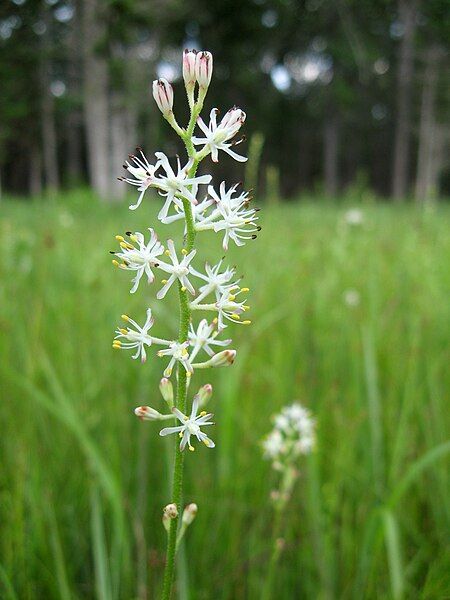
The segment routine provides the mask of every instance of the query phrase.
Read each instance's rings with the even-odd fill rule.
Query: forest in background
[[[246,171],[246,181],[263,193],[276,192],[285,198],[309,191],[335,198],[351,186],[359,186],[396,201],[415,198],[419,202],[450,194],[449,144],[450,140],[448,50],[450,8],[446,0],[190,0],[5,0],[0,7],[0,182],[4,194],[36,195],[88,184],[106,201],[120,200],[127,191],[117,181],[124,160],[137,144],[143,147],[148,155],[161,146],[170,157],[178,150],[151,97],[151,83],[158,75],[175,83],[175,109],[182,117],[185,103],[181,74],[181,51],[185,48],[209,49],[214,55],[214,81],[206,108],[219,107],[224,112],[235,102],[249,114],[245,129],[252,159]],[[242,167],[226,163],[217,169],[235,169],[236,179],[243,179]]]

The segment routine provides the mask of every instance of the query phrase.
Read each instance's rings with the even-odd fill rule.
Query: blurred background
[[[169,498],[172,443],[158,436],[159,424],[138,421],[132,412],[139,404],[165,410],[157,388],[165,362],[151,353],[144,367],[110,345],[123,312],[142,323],[148,304],[153,308],[159,336],[172,339],[179,323],[175,294],[157,303],[155,286],[142,286],[131,296],[128,273],[113,269],[108,251],[117,248],[113,235],[154,227],[162,238],[182,239],[181,223],[163,226],[155,218],[162,202],[149,191],[138,211],[127,210],[137,196],[116,179],[129,152],[140,144],[150,159],[155,150],[184,157],[183,149],[155,106],[150,90],[152,80],[161,75],[174,83],[176,116],[181,124],[187,116],[180,57],[185,46],[214,52],[214,71],[204,113],[217,105],[223,113],[235,104],[247,111],[246,142],[238,150],[250,157],[245,166],[221,155],[219,164],[202,163],[217,183],[243,180],[262,209],[258,239],[226,254],[250,290],[251,327],[226,329],[239,353],[233,368],[194,376],[190,391],[212,382],[215,450],[200,449],[186,457],[185,503],[196,502],[200,509],[180,550],[175,597],[180,600],[259,600],[267,573],[274,511],[270,497],[278,478],[262,455],[261,440],[272,428],[271,416],[296,399],[310,409],[317,422],[317,448],[298,463],[300,475],[283,517],[283,550],[276,577],[276,599],[441,599],[450,597],[449,357],[450,214],[448,38],[449,3],[437,0],[305,0],[114,1],[3,0],[0,8],[0,598],[8,600],[158,599],[164,564],[165,535],[160,515]],[[224,255],[218,237],[207,233],[197,237],[201,257],[216,262]]]
[[[247,132],[255,158],[251,174],[252,185],[258,181],[261,191],[292,197],[307,190],[333,197],[356,185],[397,201],[410,197],[420,201],[450,193],[448,150],[450,135],[448,69],[449,9],[446,0],[289,1],[251,0],[178,1],[100,0],[71,1],[5,0],[0,9],[0,69],[2,85],[0,104],[0,168],[3,193],[34,194],[88,184],[108,202],[123,196],[125,189],[114,182],[124,158],[138,143],[150,153],[163,145],[170,155],[170,133],[158,117],[150,95],[151,81],[158,76],[177,83],[181,77],[179,55],[183,48],[209,49],[215,54],[214,83],[207,105],[228,108],[236,103],[248,113]],[[185,105],[182,92],[175,98],[180,113]]]

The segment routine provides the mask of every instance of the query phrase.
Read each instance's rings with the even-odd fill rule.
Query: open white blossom
[[[217,328],[217,319],[214,319],[210,325],[206,319],[202,319],[199,324],[196,331],[191,323],[190,325],[189,338],[189,342],[192,349],[189,359],[191,363],[200,351],[203,350],[210,356],[214,356],[214,351],[210,346],[215,346],[224,347],[230,344],[232,340],[231,339],[221,340],[217,340],[216,337],[220,332]]]
[[[277,470],[281,470],[286,467],[292,465],[300,455],[310,453],[314,447],[315,441],[315,421],[312,417],[310,411],[296,402],[291,405],[286,407],[278,414],[274,416],[274,428],[266,437],[263,441],[264,456],[273,461],[273,465]]]
[[[171,357],[168,365],[163,373],[165,377],[170,377],[173,371],[174,366],[178,361],[184,368],[188,376],[191,376],[193,372],[192,366],[189,360],[189,354],[188,349],[189,345],[189,341],[183,342],[172,341],[168,343],[168,348],[158,351],[157,353],[159,357],[167,356]]]
[[[158,215],[158,219],[163,220],[167,218],[171,204],[174,203],[179,209],[183,209],[181,198],[185,198],[195,205],[197,201],[196,197],[199,184],[208,184],[211,180],[211,175],[207,175],[192,177],[188,177],[188,173],[193,164],[193,159],[190,159],[186,165],[182,168],[179,158],[177,158],[177,174],[173,170],[166,155],[161,152],[156,152],[155,155],[159,164],[165,172],[165,175],[157,175],[151,184],[160,190],[160,194],[166,198],[165,202]]]
[[[198,295],[195,300],[198,303],[210,294],[215,294],[217,301],[221,297],[224,292],[229,290],[236,285],[237,281],[233,284],[229,283],[235,274],[235,268],[226,268],[222,273],[220,270],[222,263],[222,259],[214,266],[210,266],[207,262],[205,265],[205,274],[199,272],[191,266],[190,269],[190,273],[207,283],[199,287],[198,291]]]
[[[179,280],[184,290],[186,289],[193,295],[195,295],[195,290],[188,278],[189,270],[189,266],[196,253],[196,249],[187,254],[183,248],[182,252],[183,256],[181,263],[178,259],[175,249],[174,244],[172,240],[168,240],[166,254],[171,260],[173,264],[167,264],[163,262],[159,262],[159,268],[170,275],[169,280],[163,280],[163,287],[157,294],[157,298],[160,299],[164,298],[167,292],[176,280]]]
[[[142,327],[127,315],[122,315],[122,319],[133,327],[134,329],[130,327],[116,329],[116,335],[113,342],[113,348],[118,349],[137,349],[132,358],[136,359],[140,356],[142,362],[146,362],[146,353],[145,346],[150,347],[154,339],[148,333],[154,322],[151,309],[148,309],[146,321]]]
[[[229,240],[233,240],[237,246],[241,246],[245,244],[245,240],[254,239],[257,237],[257,233],[261,228],[255,224],[258,219],[257,209],[249,208],[250,199],[247,192],[243,192],[235,197],[237,185],[233,186],[226,191],[225,182],[221,182],[219,190],[219,195],[212,186],[208,186],[208,192],[215,202],[212,212],[208,215],[200,217],[198,223],[195,224],[196,231],[211,230],[224,233],[223,242],[224,251],[228,250]]]
[[[241,288],[236,284],[227,289],[226,289],[215,303],[198,303],[195,301],[191,302],[190,306],[192,310],[217,311],[218,329],[221,330],[226,327],[224,320],[225,319],[245,325],[248,325],[252,322],[248,320],[241,321],[240,315],[251,308],[245,304],[245,300],[241,301],[236,299],[239,294],[248,292],[250,288]]]
[[[145,272],[147,276],[148,283],[152,283],[154,279],[152,267],[158,267],[158,262],[157,257],[161,255],[164,251],[163,245],[159,242],[153,229],[149,228],[150,234],[149,242],[146,245],[144,235],[139,232],[132,233],[127,231],[128,241],[121,236],[115,236],[121,247],[121,252],[114,253],[116,257],[122,260],[122,264],[113,259],[113,263],[121,269],[135,271],[136,275],[132,280],[133,285],[130,292],[135,293],[139,285],[140,281]]]
[[[181,437],[180,448],[182,452],[187,445],[192,452],[194,448],[191,444],[191,436],[194,436],[209,448],[214,448],[215,444],[206,434],[201,431],[201,427],[215,424],[211,420],[213,414],[203,411],[197,416],[199,406],[199,402],[196,396],[193,401],[192,408],[190,416],[187,416],[175,407],[171,411],[182,424],[181,426],[169,427],[165,428],[160,431],[160,435],[164,436],[176,433]]]
[[[246,162],[247,158],[237,154],[231,149],[232,143],[228,143],[237,133],[245,121],[246,117],[245,112],[238,108],[234,107],[228,111],[219,123],[217,123],[217,116],[219,112],[217,108],[213,108],[210,113],[210,122],[208,127],[200,117],[197,119],[197,123],[205,137],[193,137],[192,141],[194,145],[203,145],[204,147],[201,152],[205,156],[210,153],[213,162],[218,162],[218,151],[222,150],[239,162]]]
[[[123,168],[129,171],[129,173],[134,177],[119,177],[120,180],[136,187],[140,193],[136,204],[128,206],[132,210],[137,209],[140,205],[146,191],[154,182],[155,171],[159,168],[159,161],[154,165],[150,164],[144,154],[141,148],[137,148],[138,155],[129,155],[129,160],[124,163]]]

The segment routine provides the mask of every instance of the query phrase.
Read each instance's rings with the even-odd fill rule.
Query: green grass
[[[252,327],[229,326],[239,354],[234,368],[196,374],[191,389],[209,381],[215,386],[212,407],[217,423],[213,436],[218,447],[213,451],[200,448],[187,458],[185,501],[199,504],[198,517],[188,531],[178,574],[180,598],[195,600],[259,599],[270,553],[271,506],[268,497],[276,479],[261,455],[259,440],[271,429],[270,415],[296,398],[313,410],[318,422],[318,451],[300,465],[302,474],[285,517],[286,546],[276,579],[276,598],[445,598],[450,590],[448,533],[450,528],[448,371],[449,211],[444,207],[433,212],[367,205],[361,227],[349,227],[342,222],[345,208],[309,203],[267,208],[261,213],[263,229],[259,240],[229,254],[250,289]],[[166,304],[155,301],[155,287],[141,287],[133,297],[128,293],[130,276],[111,267],[108,250],[115,247],[113,234],[154,224],[164,238],[169,230],[156,223],[150,201],[133,214],[124,207],[106,207],[80,193],[58,202],[7,202],[1,205],[0,242],[0,597],[7,599],[157,599],[161,583],[165,544],[160,512],[168,500],[171,441],[158,437],[159,424],[138,422],[132,411],[140,403],[163,408],[157,388],[164,362],[151,355],[145,367],[111,348],[112,333],[122,312],[142,320],[148,302],[155,310],[157,336],[174,335],[178,323],[175,293]],[[200,240],[203,254],[213,259],[221,255],[219,239],[207,233]],[[360,305],[349,308],[342,296],[352,288],[360,293]],[[172,235],[179,236],[182,230],[174,225]]]

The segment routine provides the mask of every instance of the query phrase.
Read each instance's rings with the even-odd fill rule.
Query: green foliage
[[[199,504],[199,513],[186,538],[187,569],[183,571],[192,599],[259,599],[270,553],[267,525],[273,514],[269,498],[273,478],[269,464],[262,460],[259,441],[271,428],[270,416],[296,397],[311,409],[318,420],[318,450],[305,462],[285,519],[286,545],[276,578],[277,598],[444,598],[448,592],[449,467],[448,417],[448,305],[449,271],[448,209],[424,212],[376,206],[364,206],[361,226],[345,224],[345,210],[313,203],[273,206],[264,210],[261,239],[242,253],[244,280],[254,298],[251,328],[233,328],[239,350],[234,370],[212,373],[217,449],[188,455],[185,501]],[[128,294],[128,274],[112,270],[108,256],[115,232],[153,223],[156,211],[143,205],[138,216],[124,208],[99,206],[89,194],[79,191],[58,202],[4,203],[0,225],[0,383],[0,467],[0,596],[10,599],[138,598],[146,586],[151,599],[160,591],[165,537],[160,514],[168,499],[172,444],[157,436],[158,424],[139,422],[132,413],[137,404],[157,404],[162,362],[152,355],[144,367],[110,348],[113,331],[123,310],[139,320],[143,315],[142,300]],[[154,288],[149,288],[149,302],[170,336],[177,332],[176,312],[154,301]],[[359,291],[360,303],[350,307],[343,298],[347,290]],[[208,234],[198,239],[203,251],[215,260]]]

